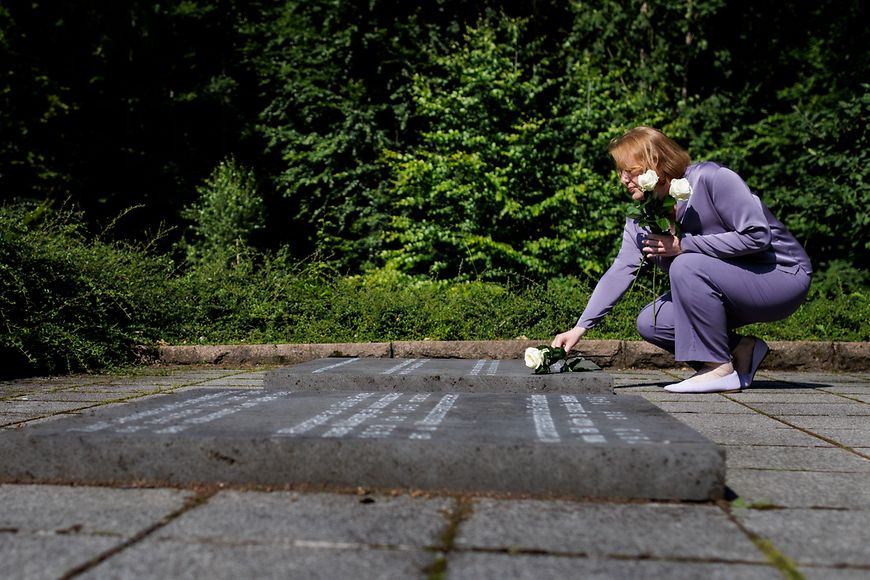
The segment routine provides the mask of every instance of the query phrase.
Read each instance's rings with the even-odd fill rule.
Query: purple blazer
[[[679,225],[682,253],[701,253],[724,260],[737,260],[761,264],[770,264],[780,270],[792,273],[802,270],[808,274],[812,273],[810,259],[798,241],[749,188],[735,172],[710,161],[689,165],[684,176],[689,182],[693,190],[689,201],[677,203],[676,218]],[[616,259],[597,284],[577,325],[590,329],[597,325],[627,291],[634,279],[642,259],[642,242],[650,231],[628,218],[624,229],[622,244]],[[651,258],[667,272],[674,257]]]

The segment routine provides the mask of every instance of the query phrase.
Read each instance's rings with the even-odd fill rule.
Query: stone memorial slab
[[[613,393],[613,379],[590,361],[584,360],[580,365],[585,371],[536,375],[519,359],[503,359],[355,358],[321,358],[292,366],[275,369],[267,373],[264,383],[266,389],[300,390],[318,392],[336,392],[365,390],[414,392],[511,393]]]
[[[48,481],[267,484],[305,484],[375,488],[406,488],[443,491],[492,492],[593,497],[704,500],[722,497],[724,486],[724,450],[640,397],[604,395],[375,392],[335,393],[235,390],[207,391],[203,389],[152,398],[15,430],[0,430],[0,482]]]

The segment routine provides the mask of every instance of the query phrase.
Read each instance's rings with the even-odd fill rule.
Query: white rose
[[[535,369],[539,368],[544,362],[544,356],[542,351],[537,348],[533,347],[528,347],[525,351],[524,357],[526,366],[530,368]]]
[[[659,178],[657,174],[654,170],[650,169],[638,176],[637,181],[638,185],[642,190],[647,191],[652,191],[658,183]]]
[[[688,200],[692,193],[692,188],[687,179],[683,178],[672,180],[670,185],[669,194],[679,201],[684,201]]]

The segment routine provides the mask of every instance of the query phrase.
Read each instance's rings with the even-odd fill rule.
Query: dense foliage
[[[862,272],[868,265],[867,119],[870,48],[863,26],[868,10],[860,0],[760,1],[749,6],[717,0],[604,0],[509,3],[490,1],[317,0],[252,3],[229,0],[172,0],[158,4],[126,0],[112,3],[13,3],[0,7],[0,188],[4,199],[71,200],[93,224],[105,224],[128,207],[138,207],[115,232],[139,240],[169,227],[166,246],[184,237],[185,210],[198,201],[197,185],[231,156],[254,173],[267,215],[257,248],[287,247],[297,259],[316,252],[344,272],[355,273],[382,267],[443,279],[509,279],[518,275],[540,280],[556,275],[596,274],[606,266],[625,207],[605,151],[608,140],[634,124],[658,125],[688,146],[695,158],[715,158],[736,168],[805,243],[818,266],[841,261]]]
[[[870,51],[866,3],[856,0],[726,2],[722,0],[607,0],[512,2],[452,0],[288,0],[267,3],[232,0],[178,0],[156,3],[121,0],[111,3],[4,3],[0,8],[0,197],[3,225],[0,349],[25,365],[54,369],[98,366],[135,341],[387,339],[397,337],[470,338],[552,333],[573,322],[586,291],[612,259],[627,206],[605,150],[609,139],[638,124],[658,126],[687,146],[695,159],[716,159],[736,169],[806,246],[818,270],[814,301],[776,333],[817,338],[867,337],[842,300],[865,313],[869,248],[868,127]],[[630,335],[633,326],[616,315],[614,324]]]
[[[168,257],[156,257],[146,248],[86,237],[80,214],[47,211],[43,206],[0,210],[0,376],[97,368],[134,362],[137,344],[179,344],[252,343],[510,339],[523,336],[544,340],[573,322],[590,293],[591,285],[575,278],[555,278],[546,283],[516,286],[479,281],[457,282],[422,280],[389,270],[358,276],[341,276],[321,261],[295,262],[283,252],[266,257],[237,245],[232,255],[201,263],[180,274]],[[870,341],[870,294],[844,288],[840,276],[820,277],[808,302],[794,315],[783,322],[756,326],[748,330],[770,339]],[[635,314],[654,294],[650,283],[642,279],[595,332],[595,338],[636,339]]]

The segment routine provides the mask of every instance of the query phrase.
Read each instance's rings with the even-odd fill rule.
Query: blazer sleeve
[[[643,256],[639,245],[638,236],[639,230],[629,218],[626,222],[620,250],[615,260],[598,282],[581,316],[576,325],[589,329],[597,326],[600,322],[613,308],[630,287],[636,276]]]
[[[686,234],[681,237],[681,248],[683,252],[701,253],[720,258],[731,258],[761,252],[768,248],[771,242],[771,231],[760,200],[749,189],[745,182],[734,171],[720,166],[707,178],[706,191],[719,222],[712,233]]]

